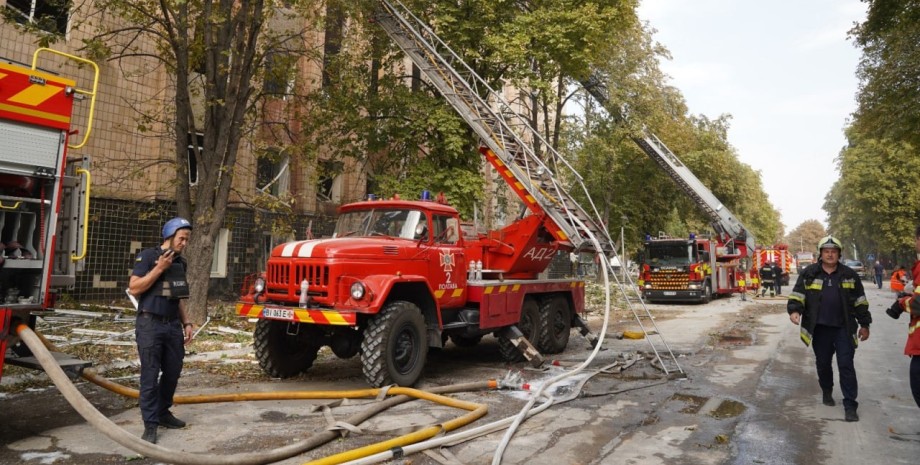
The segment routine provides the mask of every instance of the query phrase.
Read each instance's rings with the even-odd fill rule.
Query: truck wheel
[[[320,329],[307,324],[300,324],[296,335],[288,334],[288,322],[260,319],[257,324],[254,333],[254,340],[255,354],[263,371],[270,376],[276,378],[289,378],[307,370],[311,367],[316,358],[321,345],[316,342],[322,340],[322,334]]]
[[[557,295],[544,300],[539,312],[539,326],[538,324],[539,335],[537,343],[537,347],[541,353],[545,353],[554,354],[563,352],[568,343],[571,330],[572,314],[567,299]]]
[[[474,337],[455,335],[451,335],[450,339],[453,343],[455,345],[459,347],[473,347],[479,344],[482,340],[482,336],[472,336]]]
[[[712,287],[710,282],[706,281],[704,285],[703,291],[703,295],[702,295],[700,300],[702,304],[706,304],[710,302],[712,298]]]
[[[533,298],[525,297],[522,307],[520,318],[517,326],[520,331],[532,344],[538,341],[537,326],[539,322],[539,308],[537,303]],[[526,359],[521,352],[509,339],[503,336],[499,336],[498,339],[500,352],[504,360],[511,363],[523,361]]]
[[[388,304],[375,316],[369,320],[361,346],[361,358],[364,377],[369,384],[376,387],[392,384],[403,386],[412,386],[419,378],[425,365],[428,348],[424,318],[416,304],[404,301],[395,301]]]

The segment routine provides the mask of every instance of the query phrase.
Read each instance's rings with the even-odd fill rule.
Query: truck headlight
[[[256,294],[260,294],[264,291],[266,286],[266,282],[264,278],[263,277],[259,277],[255,279],[253,287]]]
[[[688,288],[693,290],[698,289],[700,289],[700,285],[698,284],[690,284],[689,283]]]
[[[356,282],[351,285],[350,292],[352,299],[356,300],[360,300],[364,297],[365,293],[365,286],[360,282]]]

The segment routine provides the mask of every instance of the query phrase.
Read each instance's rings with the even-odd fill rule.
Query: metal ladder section
[[[507,168],[507,172],[502,174],[516,191],[524,189],[533,202],[521,196],[534,213],[544,212],[552,218],[564,236],[554,232],[558,240],[567,240],[578,249],[594,248],[589,241],[589,232],[597,238],[605,255],[616,254],[616,248],[605,228],[601,227],[600,217],[580,176],[572,166],[544,140],[540,134],[479,76],[422,21],[397,0],[381,0],[375,21],[412,61],[483,141],[489,149],[483,151],[487,158],[497,158],[499,163],[489,160],[498,169]],[[685,375],[675,355],[659,330],[648,308],[642,303],[640,312],[631,302],[626,287],[636,288],[631,276],[627,278],[628,283],[621,283],[609,264],[608,269],[619,287],[628,306],[642,329],[661,368],[667,375],[679,377]],[[591,217],[560,184],[560,178],[583,190],[593,213]],[[554,173],[540,158],[533,147],[539,141],[560,173]]]
[[[601,224],[600,217],[579,174],[504,98],[479,76],[422,21],[397,0],[380,0],[375,20],[388,35],[412,61],[482,140],[488,150],[481,150],[505,178],[514,178],[510,185],[522,198],[532,213],[548,215],[559,229],[551,232],[557,240],[570,242],[576,249],[594,249],[588,240],[588,230],[596,236],[604,251],[614,250],[613,242]],[[562,179],[585,192],[592,213],[588,213],[561,184]],[[554,173],[549,164],[542,159],[534,148],[538,143],[545,149],[546,157],[559,172]],[[496,157],[490,158],[489,150]]]
[[[755,238],[749,231],[735,216],[693,173],[658,137],[647,131],[643,131],[642,136],[633,136],[633,141],[676,182],[679,187],[700,207],[709,218],[713,229],[726,240],[734,238],[743,238],[749,250],[753,251],[755,247]],[[604,107],[610,106],[606,91],[597,76],[581,82],[587,92]]]
[[[754,250],[755,238],[748,230],[682,162],[670,149],[653,134],[645,133],[640,137],[635,137],[634,140],[683,190],[709,217],[712,225],[716,232],[729,238],[736,238],[743,237],[749,250]]]

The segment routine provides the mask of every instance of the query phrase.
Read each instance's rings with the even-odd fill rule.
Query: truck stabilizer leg
[[[597,345],[599,340],[598,336],[591,332],[586,323],[581,317],[575,314],[572,320],[572,325],[579,328],[579,333],[588,340],[592,348]]]
[[[541,367],[544,362],[544,358],[534,346],[527,339],[516,326],[508,326],[503,332],[503,336],[507,338],[522,354],[530,363],[535,368]]]

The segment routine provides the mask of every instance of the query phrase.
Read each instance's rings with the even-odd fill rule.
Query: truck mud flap
[[[515,325],[512,325],[502,330],[501,335],[509,340],[522,354],[535,369],[542,366],[545,360],[543,356],[539,352]]]

